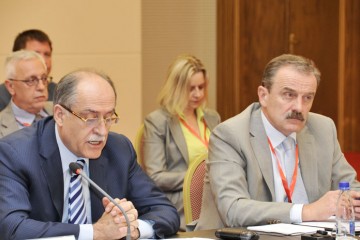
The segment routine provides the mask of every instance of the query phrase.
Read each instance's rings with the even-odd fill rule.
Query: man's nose
[[[297,97],[294,101],[294,109],[292,110],[295,110],[299,112],[302,112],[304,103],[303,104],[303,100],[301,96]]]
[[[109,129],[106,125],[105,121],[106,120],[102,118],[98,123],[96,127],[94,129],[97,134],[102,135],[106,135],[108,133]]]
[[[36,84],[37,89],[42,89],[40,90],[45,89],[46,89],[47,85],[46,87],[46,83],[45,85],[44,82],[40,79],[39,78],[37,85]]]

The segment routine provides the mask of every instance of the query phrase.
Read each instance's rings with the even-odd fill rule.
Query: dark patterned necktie
[[[87,220],[85,208],[85,203],[82,188],[81,178],[82,179],[81,175],[79,175],[73,174],[70,181],[69,194],[69,205],[68,212],[69,218],[68,222],[72,224],[86,224]],[[76,162],[83,168],[86,162],[82,159],[80,159]]]

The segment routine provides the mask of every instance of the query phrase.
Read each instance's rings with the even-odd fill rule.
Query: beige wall
[[[205,62],[210,71],[212,85],[215,81],[215,0],[176,0],[172,1],[162,0],[108,0],[104,1],[94,0],[26,0],[0,0],[0,7],[0,61],[2,66],[0,70],[0,78],[4,79],[3,63],[6,55],[11,51],[14,38],[20,32],[26,29],[35,28],[41,29],[47,33],[53,42],[53,67],[52,74],[57,82],[64,74],[81,67],[94,67],[107,73],[114,80],[118,93],[117,111],[122,121],[111,130],[122,133],[133,140],[139,126],[143,120],[143,116],[156,107],[155,98],[163,81],[168,64],[179,52],[190,52],[195,54]],[[215,87],[211,87],[211,95],[215,97]],[[211,97],[211,105],[215,106],[215,98]],[[176,29],[170,26],[177,23]],[[160,45],[159,39],[163,40]]]
[[[143,96],[142,103],[144,116],[158,107],[156,99],[159,92],[165,80],[168,67],[178,54],[189,53],[194,55],[201,59],[208,71],[210,83],[209,92],[209,107],[215,108],[216,104],[216,4],[216,0],[154,0],[150,1],[142,1],[142,86]]]

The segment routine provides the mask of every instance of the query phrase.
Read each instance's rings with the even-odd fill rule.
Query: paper
[[[196,237],[192,237],[190,238],[166,238],[164,239],[171,240],[177,240],[181,239],[186,240],[214,240],[211,238],[202,238]],[[152,239],[140,239],[143,240],[154,240]]]
[[[306,222],[298,223],[299,225],[306,226],[310,226],[322,228],[326,230],[326,231],[330,231],[335,230],[335,221],[326,221],[322,222]],[[360,221],[355,221],[355,230],[356,232],[360,231]]]
[[[308,226],[298,225],[282,223],[277,223],[279,224],[275,224],[256,226],[251,226],[247,227],[247,229],[255,231],[267,233],[271,234],[292,235],[299,235],[307,233],[314,233],[318,230],[323,230],[323,228],[314,227]]]
[[[44,240],[75,240],[75,236],[71,235],[73,236],[63,236],[55,237],[43,238],[29,239],[30,240],[36,240],[38,239],[41,240],[39,239]]]

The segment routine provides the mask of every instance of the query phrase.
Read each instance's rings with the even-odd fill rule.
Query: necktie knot
[[[38,121],[42,119],[43,117],[38,113],[36,114],[35,115],[35,121]]]
[[[78,159],[77,162],[83,170],[84,167],[85,165],[85,160],[83,159]]]
[[[36,113],[35,116],[35,118],[33,122],[33,124],[34,124],[40,120],[46,117],[47,116],[46,113],[38,112],[40,113]]]
[[[79,168],[84,169],[85,164],[86,164],[84,159],[79,159],[75,162],[81,167]],[[78,178],[76,177],[80,176],[71,171],[71,169],[69,169],[70,173],[71,173],[71,177],[74,178]]]
[[[283,145],[285,152],[290,150],[294,148],[294,139],[292,137],[288,136],[282,143],[283,143]]]

